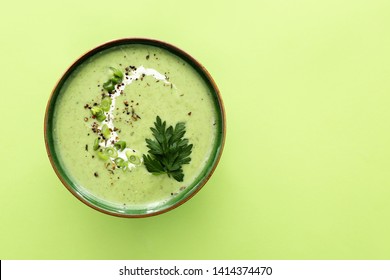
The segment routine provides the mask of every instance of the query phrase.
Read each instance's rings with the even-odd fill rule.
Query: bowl
[[[224,147],[226,126],[225,113],[221,96],[216,84],[205,68],[189,54],[170,44],[158,40],[142,38],[125,38],[104,43],[85,53],[68,68],[56,84],[48,101],[44,123],[44,136],[47,153],[53,169],[62,183],[77,199],[96,210],[109,215],[130,218],[146,217],[164,213],[177,207],[190,199],[203,187],[212,175],[220,159]]]

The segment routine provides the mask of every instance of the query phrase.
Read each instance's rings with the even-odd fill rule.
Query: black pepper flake
[[[149,53],[146,57],[147,61],[148,60],[150,56],[149,57]]]
[[[85,145],[85,150],[88,151],[88,144]]]
[[[190,112],[189,111],[188,116],[191,116],[192,112]]]
[[[97,172],[95,172],[94,175],[96,177],[98,177],[99,176]]]

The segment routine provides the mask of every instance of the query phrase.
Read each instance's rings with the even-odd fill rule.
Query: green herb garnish
[[[141,164],[141,160],[137,153],[133,150],[127,150],[126,153],[126,157],[127,157],[129,162],[135,165],[137,165]]]
[[[112,158],[116,158],[118,155],[117,151],[112,147],[108,147],[104,149],[103,153],[109,157]]]
[[[122,81],[124,76],[122,72],[119,70],[113,67],[110,67],[110,71],[111,70],[113,74],[113,78],[111,78],[113,82],[117,84],[121,82]]]
[[[104,97],[101,102],[100,107],[103,111],[108,112],[110,109],[110,107],[112,103],[112,99],[109,97]]]
[[[101,132],[105,139],[106,139],[110,138],[111,132],[108,126],[106,125],[108,124],[104,124],[101,129]]]
[[[116,165],[120,168],[124,168],[127,167],[127,163],[123,158],[117,157],[114,161]]]
[[[93,149],[95,151],[97,151],[99,148],[99,138],[96,138],[94,142]]]
[[[96,119],[101,122],[106,119],[106,117],[102,108],[98,106],[95,106],[91,108],[91,112],[93,116],[95,116]]]
[[[162,174],[166,174],[170,177],[172,177],[179,182],[183,181],[184,176],[182,168],[182,164],[188,164],[192,159],[188,156],[191,154],[193,145],[188,143],[188,139],[182,137],[185,135],[185,124],[182,122],[177,123],[175,127],[170,126],[166,129],[166,121],[162,122],[161,118],[158,115],[154,123],[155,127],[150,128],[156,140],[146,139],[147,147],[149,148],[148,155],[143,155],[144,162],[145,166],[150,173],[157,175]]]
[[[108,92],[112,92],[115,88],[116,85],[122,82],[124,76],[122,72],[119,70],[113,67],[108,68],[110,69],[113,75],[109,80],[104,83],[103,84],[103,88]]]
[[[104,160],[104,161],[109,159],[109,155],[108,155],[102,150],[103,151],[98,151],[97,154],[100,159]]]
[[[123,151],[126,147],[126,142],[124,141],[117,141],[114,145],[115,148],[119,151]]]
[[[112,92],[115,88],[115,82],[114,84],[112,80],[110,80],[106,81],[104,84],[103,82],[103,87],[106,91],[107,89],[107,92]]]

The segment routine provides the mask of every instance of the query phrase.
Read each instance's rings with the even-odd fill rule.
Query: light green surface
[[[129,1],[104,2],[72,1],[7,1],[1,11],[1,90],[2,117],[0,197],[0,259],[289,259],[390,259],[390,2],[386,0],[356,1],[207,1]],[[187,51],[205,65],[218,84],[226,106],[228,126],[227,141],[221,162],[208,184],[191,200],[177,209],[157,217],[134,220],[116,218],[99,213],[77,201],[62,185],[53,172],[46,155],[43,139],[43,121],[46,102],[57,80],[74,59],[96,45],[115,38],[132,36],[151,37],[169,42]]]

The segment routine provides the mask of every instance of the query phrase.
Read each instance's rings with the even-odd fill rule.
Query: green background
[[[302,0],[218,1],[72,1],[7,1],[0,12],[1,46],[1,76],[0,251],[0,259],[390,259],[390,50],[390,2],[386,0],[354,1],[325,0],[315,1]],[[83,53],[103,42],[122,37],[149,37],[169,42],[190,53],[208,69],[219,87],[226,107],[228,129],[225,150],[219,165],[210,181],[195,197],[175,210],[156,217],[141,219],[123,219],[101,214],[78,201],[62,185],[51,168],[44,146],[43,123],[46,104],[54,85],[69,65]]]

